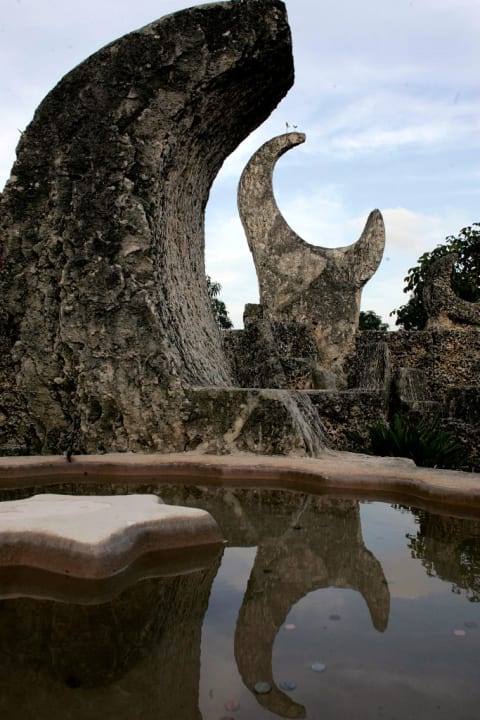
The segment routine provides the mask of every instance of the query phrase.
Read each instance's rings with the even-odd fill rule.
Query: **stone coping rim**
[[[258,455],[247,453],[215,456],[190,452],[166,454],[118,453],[73,456],[70,463],[64,456],[32,456],[0,457],[0,491],[67,484],[110,483],[113,493],[125,482],[130,489],[147,481],[163,484],[170,483],[232,487],[253,487],[302,491],[317,494],[356,495],[362,497],[394,501],[403,500],[410,504],[436,508],[443,512],[450,510],[480,517],[480,474],[418,467],[410,459],[377,457],[345,452],[326,451],[321,457],[314,458]]]

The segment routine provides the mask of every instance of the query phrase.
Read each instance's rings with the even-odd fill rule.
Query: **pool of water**
[[[0,714],[7,719],[81,719],[203,720],[287,718],[379,720],[438,718],[475,720],[480,710],[480,519],[455,517],[390,504],[274,490],[243,490],[165,486],[158,490],[167,502],[203,507],[214,515],[228,541],[223,553],[201,570],[141,580],[108,601],[76,604],[30,597],[0,599]]]

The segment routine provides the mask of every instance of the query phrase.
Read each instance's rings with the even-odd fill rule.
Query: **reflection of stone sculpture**
[[[275,638],[291,608],[309,592],[328,587],[342,587],[359,591],[367,602],[374,627],[381,632],[387,627],[389,608],[389,590],[380,564],[363,543],[358,505],[355,501],[317,498],[310,509],[308,502],[304,507],[299,522],[302,532],[288,526],[279,537],[259,539],[257,554],[237,622],[235,638],[235,656],[240,673],[245,684],[252,691],[259,678],[272,683],[272,692],[266,695],[257,696],[258,702],[281,717],[296,718],[305,717],[305,709],[276,687],[272,671],[272,655]],[[343,531],[340,536],[340,523]]]
[[[446,329],[454,327],[480,326],[480,303],[469,302],[461,299],[454,292],[451,285],[451,277],[454,265],[458,257],[454,252],[437,260],[430,268],[423,290],[423,302],[428,316],[427,329]]]
[[[311,591],[332,586],[352,589],[361,593],[367,603],[374,627],[381,632],[387,628],[390,603],[389,589],[380,563],[365,546],[363,542],[358,502],[269,490],[230,490],[171,486],[162,488],[162,494],[169,502],[199,506],[213,515],[231,546],[259,546],[237,622],[235,637],[235,658],[244,683],[253,693],[255,682],[266,680],[272,685],[271,693],[255,696],[262,705],[278,715],[295,718],[304,717],[305,708],[275,686],[272,671],[272,654],[275,638],[291,608]]]
[[[0,242],[4,250],[4,266],[0,274],[3,333],[10,338],[19,368],[18,384],[27,404],[24,420],[38,437],[36,450],[59,452],[67,448],[73,431],[76,445],[88,452],[116,449],[183,449],[181,407],[183,385],[230,385],[232,380],[211,312],[205,284],[203,216],[211,184],[224,159],[271,111],[293,83],[290,36],[284,5],[278,0],[209,3],[162,19],[107,46],[70,72],[44,100],[21,139],[11,177],[0,199]]]
[[[382,257],[384,245],[384,227],[380,211],[372,211],[359,241],[351,246],[332,249],[307,244],[290,228],[279,211],[273,194],[272,177],[276,161],[291,148],[305,141],[305,135],[298,133],[290,133],[275,138],[264,144],[249,161],[241,177],[238,194],[239,211],[257,271],[264,317],[269,320],[304,322],[314,325],[321,361],[328,368],[341,373],[344,359],[352,350],[359,317],[361,289],[378,267]]]

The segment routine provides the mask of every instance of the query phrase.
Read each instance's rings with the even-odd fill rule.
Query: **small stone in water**
[[[287,680],[281,682],[279,686],[281,690],[288,692],[295,690],[296,688],[297,687],[295,683]]]
[[[458,637],[464,637],[466,634],[467,633],[463,630],[454,630],[454,635]]]
[[[465,627],[471,629],[476,629],[478,626],[476,622],[472,621],[465,621],[464,624]]]
[[[260,681],[255,684],[254,689],[256,693],[261,694],[265,694],[270,692],[271,690],[271,685],[267,682]]]
[[[231,700],[227,700],[224,706],[225,710],[234,712],[238,710],[239,710],[240,706],[239,702],[235,699],[229,699]]]
[[[327,666],[323,663],[319,662],[314,662],[311,667],[315,672],[321,672],[325,671],[326,667]]]
[[[329,620],[333,621],[337,621],[341,620],[341,616],[337,614],[332,614],[329,616]]]
[[[296,628],[295,624],[289,623],[290,624],[285,624],[284,628],[288,631],[292,631],[296,629]]]

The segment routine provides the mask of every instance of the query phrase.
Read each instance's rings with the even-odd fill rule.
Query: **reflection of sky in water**
[[[227,714],[224,707],[226,700],[241,698],[243,710],[247,703],[253,707],[255,703],[247,689],[243,685],[235,662],[233,638],[238,614],[255,556],[256,548],[226,548],[221,567],[213,584],[209,607],[203,624],[201,657],[202,681],[200,687],[200,706],[202,710],[203,720],[220,718]]]
[[[282,623],[275,641],[273,655],[273,676],[277,685],[286,680],[295,684],[297,688],[288,694],[292,699],[306,706],[308,719],[341,718],[395,720],[437,718],[476,720],[480,701],[480,607],[451,592],[451,583],[428,576],[419,559],[412,559],[407,534],[416,534],[418,527],[411,513],[380,503],[363,503],[360,511],[364,544],[380,562],[389,585],[391,603],[387,629],[381,633],[374,628],[365,599],[354,589],[328,587],[310,592],[295,604]],[[260,706],[243,683],[236,666],[233,648],[236,621],[255,556],[255,549],[226,549],[222,566],[213,585],[209,608],[203,625],[200,704],[203,720],[216,720],[230,716],[252,720],[279,716]],[[241,705],[237,713],[226,712],[224,703],[233,698]],[[315,660],[326,664],[325,673],[314,673],[310,667]],[[294,631],[285,630],[285,623],[295,624]],[[473,621],[479,625],[479,629],[466,627]],[[465,631],[465,636],[455,636],[454,630]]]
[[[429,577],[419,561],[406,563],[407,533],[416,533],[417,527],[411,513],[404,510],[395,509],[391,506],[383,503],[361,503],[360,510],[362,525],[362,533],[365,544],[381,562],[389,586],[391,597],[415,598],[435,592],[442,592],[444,588],[441,580]]]

